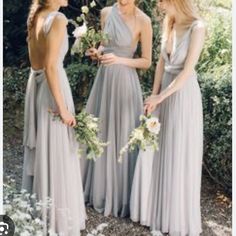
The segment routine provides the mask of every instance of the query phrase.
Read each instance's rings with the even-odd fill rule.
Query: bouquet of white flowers
[[[98,128],[99,120],[99,119],[90,114],[89,114],[84,111],[83,111],[76,115],[75,114],[76,126],[74,127],[76,138],[76,140],[81,144],[82,144],[86,145],[87,149],[87,158],[89,159],[93,159],[94,161],[103,154],[104,148],[110,143],[105,143],[101,141],[98,137],[99,127]],[[57,119],[61,120],[61,117],[57,114],[53,112],[49,109],[49,112],[53,115],[55,119]],[[83,150],[79,149],[79,153]]]
[[[143,150],[147,149],[146,148],[151,146],[153,149],[157,150],[158,148],[158,136],[160,129],[160,124],[158,118],[154,117],[150,115],[146,116],[142,115],[140,117],[140,122],[141,122],[140,126],[133,130],[129,138],[128,142],[120,151],[120,153],[118,161],[122,163],[124,153],[128,151],[132,151],[138,146]]]
[[[88,15],[89,11],[89,7],[85,6],[81,7],[82,14],[75,20],[69,20],[69,22],[75,26],[75,30],[73,32],[73,36],[75,37],[75,41],[73,45],[71,51],[72,56],[76,53],[80,55],[80,56],[84,56],[89,48],[94,48],[98,47],[101,42],[107,42],[108,40],[108,35],[102,31],[100,30],[97,31],[94,27],[88,27],[87,24],[86,16]],[[95,0],[90,3],[90,8],[92,8],[96,6]],[[82,26],[78,26],[80,22],[83,22]]]

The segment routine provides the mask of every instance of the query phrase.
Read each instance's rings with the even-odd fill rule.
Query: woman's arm
[[[156,97],[157,94],[159,94],[161,87],[161,83],[164,71],[164,67],[165,63],[163,58],[161,54],[158,62],[156,66],[155,75],[154,83],[153,86],[152,95],[145,100],[147,101],[152,97]],[[145,103],[144,110],[144,114],[150,113],[149,112],[149,105]]]
[[[116,64],[120,64],[128,66],[134,68],[146,69],[150,67],[151,66],[152,56],[152,34],[153,34],[151,22],[150,18],[149,18],[145,16],[145,17],[142,18],[141,25],[141,33],[140,38],[141,44],[142,54],[140,58],[129,58],[119,57],[115,55],[112,53],[106,54],[101,57],[101,63],[107,65]]]
[[[182,88],[188,78],[194,73],[195,69],[195,67],[198,61],[204,44],[205,34],[205,27],[204,25],[201,21],[199,24],[194,27],[192,32],[191,37],[188,54],[184,65],[184,68],[173,81],[169,86],[158,95],[154,97],[153,96],[146,100],[146,104],[149,104],[151,111],[153,107],[154,107],[160,103],[165,99],[174,93]]]
[[[158,63],[156,67],[155,73],[155,77],[152,93],[152,95],[156,95],[159,94],[161,85],[162,78],[164,73],[164,67],[165,63],[162,55],[161,54],[158,62]]]
[[[61,17],[55,17],[55,19],[54,19],[50,30],[46,37],[46,48],[45,67],[46,79],[47,77],[48,84],[54,98],[60,114],[64,123],[68,125],[74,126],[75,124],[75,120],[73,116],[69,113],[65,104],[62,94],[58,78],[58,69],[57,67],[60,50],[63,42],[66,31],[67,20]]]

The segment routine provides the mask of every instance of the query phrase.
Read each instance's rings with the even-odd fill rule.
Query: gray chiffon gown
[[[130,193],[137,156],[137,152],[129,153],[126,154],[122,163],[118,163],[119,151],[126,143],[132,130],[139,125],[139,117],[142,112],[143,103],[141,89],[138,76],[136,70],[124,65],[116,64],[105,66],[101,65],[97,73],[86,107],[86,111],[100,118],[101,122],[101,131],[100,136],[102,140],[110,142],[103,155],[95,162],[82,158],[81,163],[85,201],[95,209],[106,216],[111,215],[124,217],[129,215]],[[118,56],[132,58],[136,49],[132,45],[133,40],[132,33],[129,28],[118,13],[117,4],[114,4],[110,14],[105,23],[104,31],[108,34],[110,39],[104,50],[105,54],[111,52]]]
[[[160,231],[171,236],[196,236],[200,234],[202,230],[201,225],[200,200],[201,177],[203,148],[203,125],[202,102],[200,88],[197,79],[196,72],[189,77],[181,89],[164,100],[158,107],[157,112],[161,125],[159,140],[159,151],[153,152],[149,150],[140,153],[138,157],[132,189],[131,200],[131,219],[139,222],[144,225],[149,226],[154,230]],[[189,47],[192,29],[198,24],[203,24],[197,20],[191,26],[181,39],[174,38],[174,48],[171,56],[169,57],[166,50],[165,44],[163,44],[162,53],[165,63],[164,73],[160,90],[164,90],[173,81],[183,68],[185,62]]]
[[[80,230],[85,228],[85,223],[86,215],[84,201],[79,157],[78,156],[78,145],[75,138],[73,128],[65,125],[59,120],[54,120],[52,116],[48,111],[50,109],[56,111],[57,107],[48,85],[44,69],[35,71],[32,68],[27,85],[25,101],[24,147],[24,157],[23,170],[22,189],[26,189],[30,193],[36,193],[37,199],[46,204],[48,196],[52,201],[49,210],[43,207],[42,216],[44,222],[43,235],[47,235],[48,230],[55,233],[60,236],[76,236],[80,235]],[[71,113],[74,113],[74,105],[70,87],[66,73],[63,67],[63,60],[68,48],[68,36],[66,33],[61,48],[60,55],[58,59],[58,78],[61,90],[66,106]],[[53,20],[57,17],[65,18],[64,14],[57,12],[52,12],[46,17],[43,29],[46,37],[51,27]]]

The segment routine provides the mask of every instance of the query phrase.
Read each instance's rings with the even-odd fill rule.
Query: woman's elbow
[[[145,63],[143,65],[143,69],[149,69],[150,68],[152,64],[151,60],[147,60],[149,59],[145,60]]]
[[[56,67],[55,63],[51,63],[49,62],[45,64],[45,72],[48,74],[52,73],[56,71]]]

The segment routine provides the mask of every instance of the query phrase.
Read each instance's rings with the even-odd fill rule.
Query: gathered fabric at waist
[[[40,85],[45,81],[45,69],[35,70],[31,68],[26,90],[25,100],[24,123],[24,129],[23,146],[27,146],[31,149],[35,147],[36,143],[36,102],[37,90]]]
[[[185,67],[182,65],[175,65],[165,64],[164,71],[175,75],[179,74],[183,69]]]
[[[164,71],[167,73],[169,73],[173,75],[178,75],[184,68],[184,66],[182,65],[172,65],[166,64],[164,68]],[[192,77],[198,76],[197,75],[195,70],[191,76]]]
[[[49,90],[46,77],[45,69],[41,69],[37,70],[31,68],[29,78],[27,83],[25,99],[24,120],[24,129],[23,146],[27,146],[31,149],[35,147],[36,143],[36,130],[37,116],[36,112],[37,102],[37,98],[39,91],[42,86],[48,90],[49,92]],[[65,76],[61,76],[61,71],[59,71],[59,78],[65,78],[67,78]],[[49,93],[48,94],[49,102],[52,97]],[[63,83],[64,87],[62,87],[64,91],[65,85],[67,85],[67,83]],[[62,80],[60,79],[60,81],[65,81],[62,79]],[[60,66],[58,69],[61,70]],[[63,70],[64,72],[64,68],[62,68]]]

